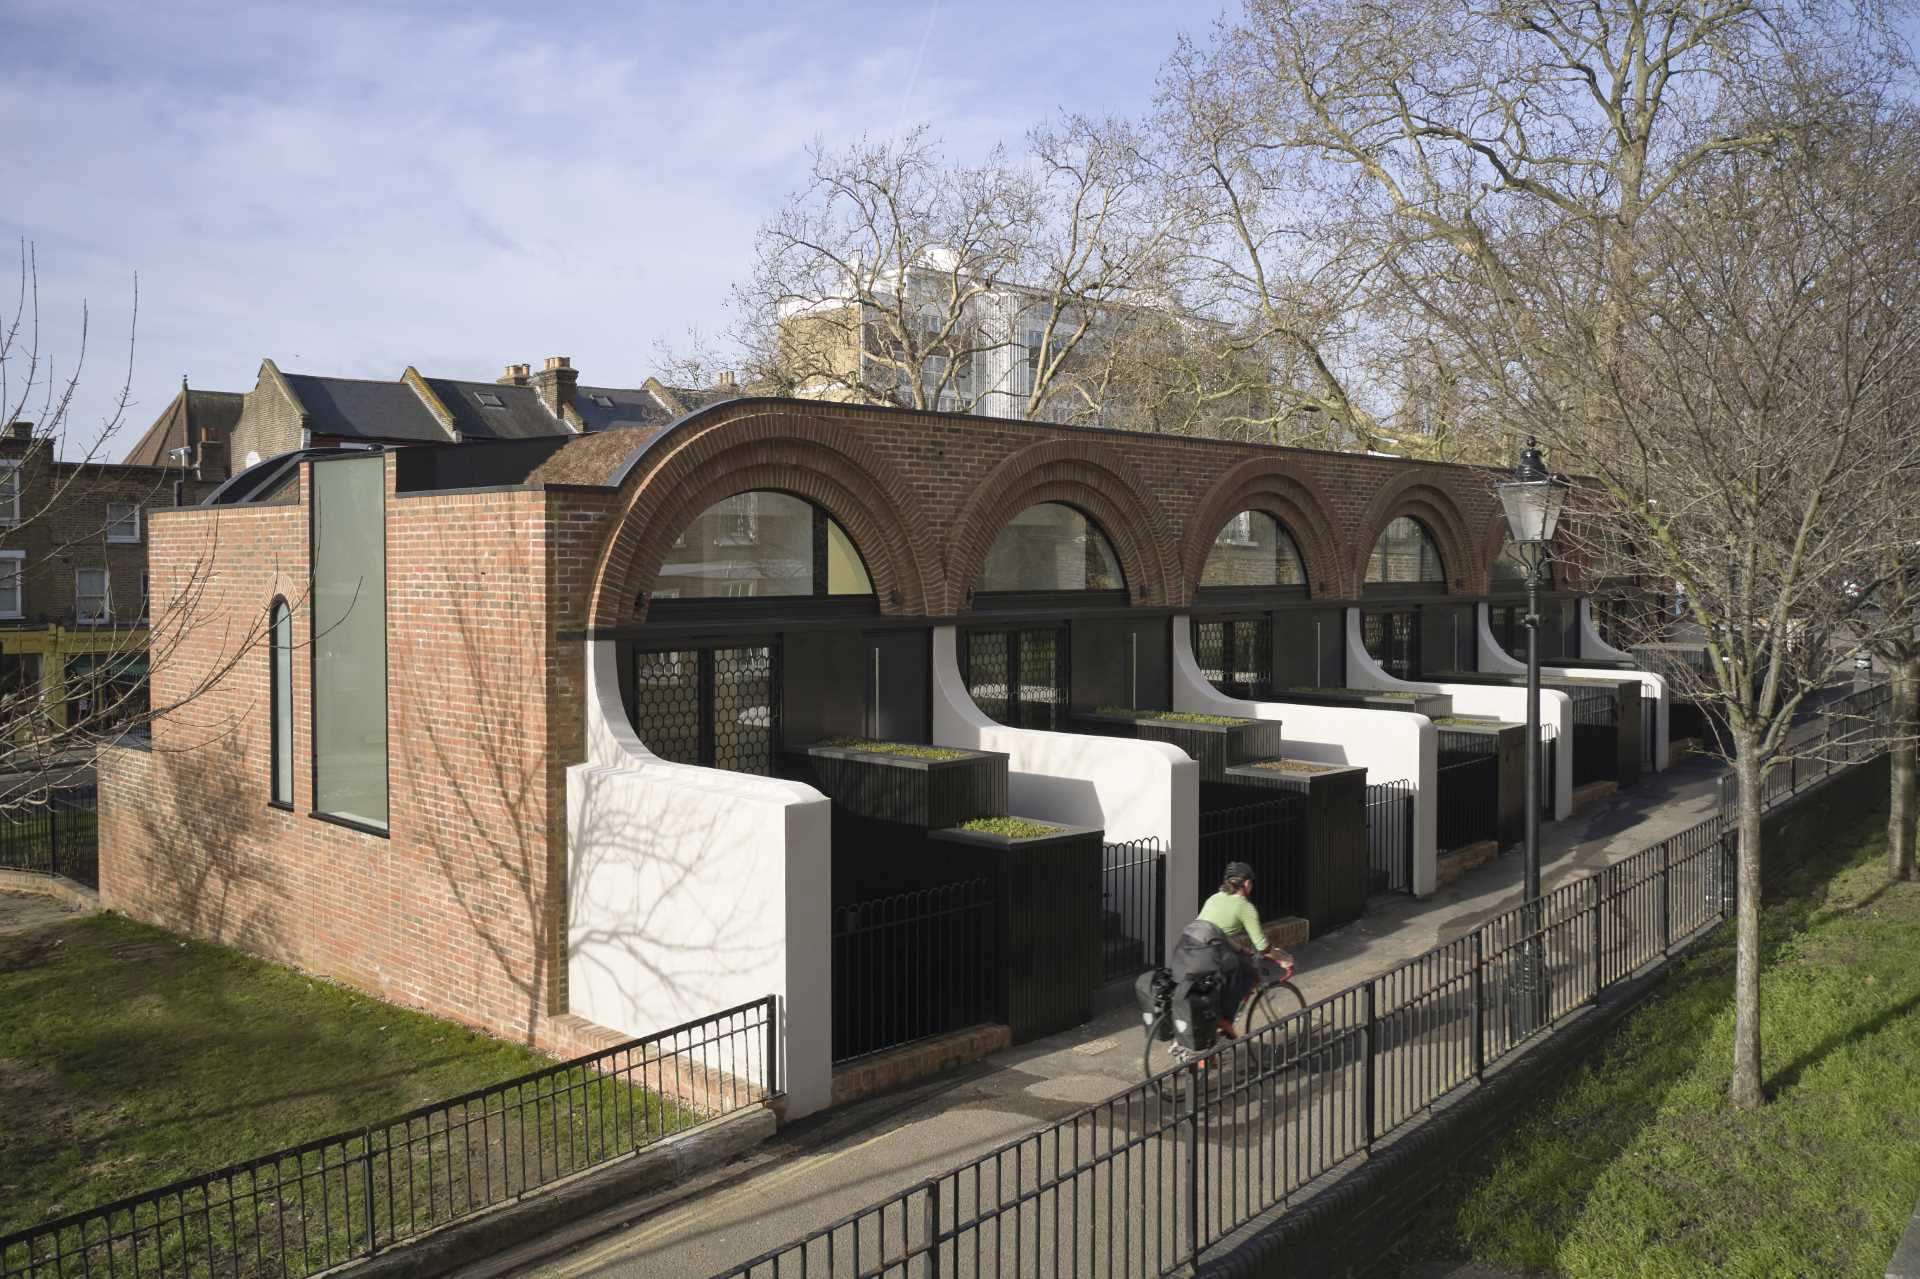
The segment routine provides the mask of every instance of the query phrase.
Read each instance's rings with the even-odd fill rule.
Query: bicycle
[[[1304,1010],[1306,999],[1292,981],[1295,968],[1281,965],[1263,956],[1259,958],[1258,978],[1236,1012],[1234,1030],[1229,1036],[1214,1028],[1198,1037],[1207,1046],[1190,1050],[1179,1043],[1172,1000],[1175,986],[1170,970],[1161,967],[1153,975],[1156,1014],[1147,1019],[1142,1077],[1150,1081],[1159,1078],[1162,1094],[1177,1093],[1191,1072],[1181,1071],[1169,1074],[1175,1067],[1198,1061],[1203,1068],[1222,1046],[1239,1048],[1268,1028]],[[1210,994],[1221,978],[1215,977],[1214,988],[1202,987],[1200,993]]]

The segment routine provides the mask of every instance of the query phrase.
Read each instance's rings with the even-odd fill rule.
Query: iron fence
[[[1886,725],[1891,703],[1891,687],[1881,683],[1855,692],[1826,705],[1818,735],[1790,743],[1788,757],[1773,761],[1761,779],[1761,805],[1763,812],[1841,769],[1874,757],[1885,749]],[[1722,813],[1732,818],[1739,809],[1739,779],[1731,770],[1720,777],[1720,804]]]
[[[1199,822],[1198,891],[1202,902],[1217,889],[1228,862],[1243,861],[1253,868],[1257,900],[1267,917],[1307,914],[1304,862],[1307,819],[1307,796],[1261,789],[1259,801],[1239,800],[1250,788],[1203,783]]]
[[[1568,689],[1572,702],[1573,785],[1577,788],[1598,781],[1616,779],[1619,765],[1618,712],[1615,689],[1607,687],[1590,689]]]
[[[1627,860],[1497,916],[1469,933],[1217,1051],[1203,1066],[1183,1065],[724,1273],[716,1279],[831,1279],[839,1277],[1106,1275],[1151,1279],[1193,1264],[1202,1252],[1478,1079],[1488,1066],[1730,913],[1732,846],[1718,815]],[[1544,990],[1519,981],[1531,954],[1542,956]]]
[[[4,1279],[147,1279],[298,1279],[359,1259],[648,1146],[676,1132],[772,1098],[778,1094],[775,1000],[768,997],[421,1109],[364,1129],[334,1135],[0,1237],[0,1276]]]
[[[1367,785],[1365,796],[1370,885],[1374,892],[1412,892],[1412,871],[1414,807],[1414,787],[1407,779]]]
[[[831,933],[832,1059],[837,1064],[1002,1017],[997,909],[998,899],[991,879],[978,878],[834,908]]]
[[[1450,852],[1478,842],[1499,838],[1499,771],[1496,740],[1491,734],[1439,731],[1439,752],[1436,779],[1436,841],[1439,852]]]
[[[58,787],[39,797],[0,812],[0,869],[60,876],[91,887],[98,888],[97,788],[91,785]]]
[[[1165,894],[1166,856],[1157,837],[1146,837],[1138,840],[1103,844],[1103,878],[1102,981],[1124,979],[1159,964],[1165,954]]]

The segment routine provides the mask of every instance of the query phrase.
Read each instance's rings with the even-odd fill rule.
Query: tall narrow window
[[[78,568],[75,574],[75,620],[82,624],[98,624],[109,620],[109,595],[108,572],[105,568]]]
[[[10,549],[0,551],[0,618],[21,618],[24,611],[23,604],[24,550]]]
[[[270,648],[271,766],[271,801],[276,805],[292,807],[292,638],[290,612],[284,599],[275,599],[270,612],[269,644]]]
[[[376,455],[312,464],[312,719],[315,813],[383,833],[388,827],[386,655],[386,580],[384,526],[384,457]]]

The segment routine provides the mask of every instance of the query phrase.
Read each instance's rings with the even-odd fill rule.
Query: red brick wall
[[[945,615],[960,613],[989,545],[1006,520],[1034,501],[1067,501],[1094,517],[1111,539],[1138,602],[1178,606],[1189,601],[1210,543],[1227,517],[1248,506],[1267,510],[1287,523],[1306,559],[1312,595],[1337,600],[1357,597],[1371,547],[1388,521],[1405,513],[1427,522],[1440,547],[1453,592],[1483,594],[1500,519],[1492,472],[1479,468],[1168,437],[1088,431],[996,419],[900,413],[824,402],[745,402],[719,409],[675,432],[649,451],[618,494],[623,521],[611,530],[591,612],[595,626],[615,626],[645,617],[636,595],[648,588],[671,542],[706,505],[746,488],[781,488],[820,503],[846,528],[864,555],[885,613]]]
[[[564,1006],[564,768],[579,752],[577,726],[566,749],[551,749],[547,711],[562,701],[549,642],[547,501],[536,491],[387,498],[390,838],[363,833],[311,817],[311,689],[305,592],[307,513],[305,506],[233,507],[168,515],[153,522],[153,574],[157,595],[198,580],[201,600],[176,626],[175,641],[153,673],[156,703],[187,702],[156,725],[152,752],[117,751],[101,770],[102,892],[106,905],[130,915],[225,942],[516,1038],[540,1039],[545,1018]],[[294,602],[294,810],[269,806],[268,656],[258,634],[276,592]]]

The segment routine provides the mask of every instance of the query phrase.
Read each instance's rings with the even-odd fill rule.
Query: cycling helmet
[[[1242,881],[1254,878],[1254,870],[1249,864],[1238,861],[1234,861],[1227,864],[1222,873],[1223,882]]]

